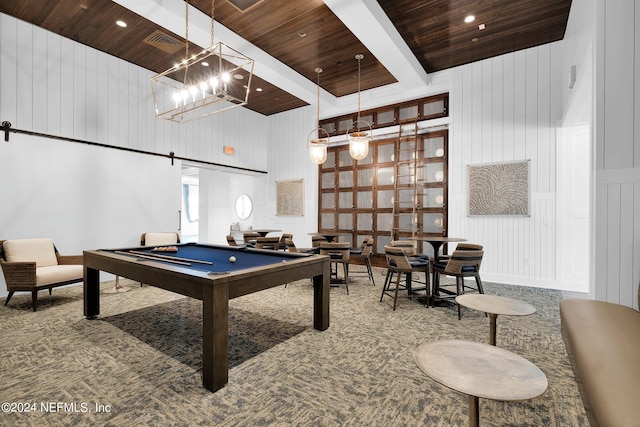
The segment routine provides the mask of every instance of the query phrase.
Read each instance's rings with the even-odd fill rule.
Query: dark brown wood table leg
[[[84,299],[84,316],[90,319],[96,318],[100,313],[99,275],[99,270],[88,268],[85,265],[84,270],[83,295]]]
[[[495,346],[496,344],[497,323],[497,319],[498,315],[497,314],[489,313],[490,323],[490,344]]]
[[[229,286],[227,282],[216,284],[204,284],[203,293],[203,386],[211,391],[216,391],[225,386],[228,381],[228,372],[229,368],[228,355],[229,327]]]
[[[330,264],[328,261],[324,263],[323,274],[313,277],[314,295],[313,321],[315,330],[325,331],[329,326],[329,311],[330,289]]]
[[[479,427],[479,397],[469,395],[469,427]]]

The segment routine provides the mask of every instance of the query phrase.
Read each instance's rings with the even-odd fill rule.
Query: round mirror
[[[247,219],[251,215],[252,209],[252,202],[248,195],[244,194],[237,197],[235,209],[237,214],[240,219]]]

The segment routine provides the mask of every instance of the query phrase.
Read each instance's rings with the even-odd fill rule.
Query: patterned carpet
[[[379,303],[383,270],[377,269],[375,288],[360,276],[350,284],[350,296],[341,288],[331,288],[331,324],[323,333],[312,328],[312,288],[308,279],[230,301],[230,370],[228,385],[214,394],[204,390],[201,381],[201,302],[149,286],[124,281],[133,291],[121,294],[102,294],[100,319],[89,321],[83,317],[82,286],[54,290],[52,297],[43,291],[38,313],[31,312],[30,294],[16,294],[7,307],[0,305],[0,402],[15,402],[14,409],[26,403],[31,412],[14,413],[0,412],[1,426],[139,426],[143,425],[182,426],[370,426],[468,426],[468,401],[465,395],[442,386],[425,376],[414,363],[412,352],[422,342],[453,338],[488,342],[489,319],[482,314],[465,308],[460,322],[454,306],[427,308],[413,300],[402,299],[393,313],[390,297]],[[498,317],[498,345],[525,357],[546,373],[550,387],[543,396],[532,400],[510,403],[480,399],[480,423],[484,426],[584,426],[588,424],[560,334],[558,304],[562,296],[559,291],[486,283],[484,292],[519,298],[537,307],[537,313],[524,317]],[[104,283],[102,289],[112,287],[114,283]]]

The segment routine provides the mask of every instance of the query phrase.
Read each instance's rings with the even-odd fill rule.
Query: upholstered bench
[[[640,312],[626,306],[600,301],[581,299],[561,300],[560,309],[562,335],[580,391],[585,409],[592,426],[640,426]]]
[[[83,255],[63,256],[59,254],[51,239],[45,238],[30,239],[0,240],[0,265],[3,271],[8,293],[5,306],[16,291],[26,291],[32,293],[33,312],[37,310],[37,292],[48,288],[50,295],[52,288],[83,281]]]

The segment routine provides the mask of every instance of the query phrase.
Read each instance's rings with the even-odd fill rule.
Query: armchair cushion
[[[144,246],[155,246],[164,245],[175,244],[179,243],[179,237],[177,233],[173,232],[148,232],[143,234],[144,242]]]
[[[26,239],[6,240],[3,244],[5,255],[7,262],[35,262],[37,267],[55,266],[59,264],[56,257],[54,245],[51,239],[45,238],[35,238],[33,239]]]
[[[83,265],[57,265],[55,266],[50,266],[40,267],[36,269],[36,286],[41,286],[53,284],[55,283],[66,282],[73,280],[82,280],[83,276]]]

